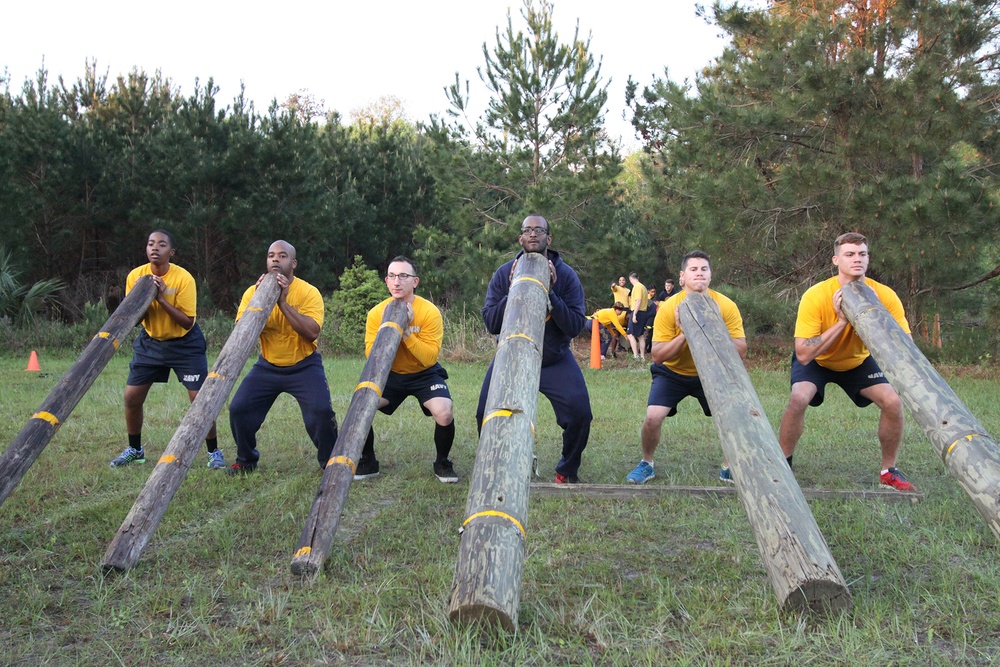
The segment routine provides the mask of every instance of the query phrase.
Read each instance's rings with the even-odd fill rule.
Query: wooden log
[[[383,390],[401,341],[404,328],[409,326],[409,318],[405,302],[393,300],[385,308],[383,318],[340,430],[333,450],[325,468],[316,497],[307,518],[291,563],[291,573],[301,576],[313,576],[320,571],[328,555],[339,524],[356,468],[368,433],[374,419]]]
[[[1000,496],[996,493],[1000,484],[1000,446],[973,415],[884,307],[873,290],[862,282],[854,282],[842,287],[842,309],[857,333],[864,342],[909,411],[929,439],[951,475],[963,488],[979,513],[996,537],[1000,538]]]
[[[722,445],[732,471],[737,491],[748,518],[767,572],[782,609],[791,611],[806,610],[820,611],[845,609],[851,605],[851,595],[779,446],[775,435],[716,304],[707,294],[689,294],[679,308],[682,328],[696,364]]]
[[[627,485],[619,484],[557,484],[550,482],[535,482],[530,485],[530,493],[533,498],[562,496],[625,500],[654,499],[672,495],[708,498],[718,498],[737,495],[736,487],[729,485],[705,486],[673,486],[662,484]],[[835,489],[801,488],[802,495],[807,499],[824,500],[878,500],[884,502],[900,502],[914,504],[923,500],[925,495],[919,492],[906,492],[883,488],[873,489]]]
[[[142,318],[157,293],[157,288],[151,276],[142,276],[70,368],[61,378],[37,411],[0,456],[0,506],[4,502],[88,390],[117,350],[121,341]]]
[[[255,347],[280,293],[275,274],[268,274],[260,284],[241,318],[237,323],[197,395],[107,550],[100,565],[106,571],[114,570],[123,571],[135,566],[194,460],[199,447],[225,403],[251,352]]]
[[[477,454],[470,483],[466,512],[452,589],[449,616],[454,623],[479,622],[512,631],[516,628],[525,550],[529,488],[534,440],[534,423],[537,405],[545,321],[548,302],[549,271],[547,256],[536,253],[525,253],[517,263],[509,293],[487,398]]]

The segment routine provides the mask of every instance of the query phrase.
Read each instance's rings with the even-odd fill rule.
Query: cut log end
[[[313,577],[319,572],[319,566],[315,559],[307,557],[299,557],[292,560],[290,567],[292,573],[297,576],[304,577]]]
[[[514,621],[510,616],[497,608],[482,604],[468,604],[451,610],[448,618],[456,625],[475,625],[490,628],[500,628],[512,633],[516,628]]]
[[[850,609],[852,605],[852,598],[849,589],[835,581],[829,580],[817,580],[804,583],[798,588],[790,592],[782,604],[783,611],[796,613],[806,611],[817,613],[834,613]]]

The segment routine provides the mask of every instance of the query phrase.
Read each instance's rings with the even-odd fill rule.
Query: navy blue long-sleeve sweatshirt
[[[543,367],[555,362],[569,349],[570,341],[582,331],[586,321],[584,291],[575,270],[563,261],[557,251],[547,250],[548,259],[552,262],[556,272],[556,281],[549,291],[551,310],[545,324],[542,363]],[[523,249],[511,260],[500,266],[493,275],[488,287],[482,313],[485,326],[490,333],[496,335],[500,333],[511,282],[511,268],[514,262],[523,255]]]

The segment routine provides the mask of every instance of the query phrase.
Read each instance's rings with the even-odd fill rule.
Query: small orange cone
[[[28,371],[40,371],[40,368],[36,351],[32,350],[29,359],[28,364],[25,370]]]
[[[592,319],[591,347],[590,354],[590,367],[596,369],[602,369],[601,355],[600,330],[600,323],[596,317]]]

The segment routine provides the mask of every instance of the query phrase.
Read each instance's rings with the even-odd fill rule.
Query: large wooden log
[[[280,293],[276,277],[269,273],[261,283],[217,358],[202,387],[156,465],[147,482],[105,553],[100,565],[105,571],[114,570],[124,571],[135,566],[194,460],[199,447],[225,403],[251,352],[255,347]]]
[[[952,477],[957,480],[972,501],[976,509],[995,535],[1000,539],[1000,495],[996,492],[1000,484],[1000,446],[972,414],[880,302],[874,291],[862,282],[852,282],[842,288],[842,309],[857,333],[864,342],[907,408],[931,442]]]
[[[86,393],[117,350],[121,340],[140,321],[158,292],[152,276],[142,276],[125,298],[46,398],[39,409],[30,419],[0,457],[0,505],[4,502],[81,399]]]
[[[330,458],[325,468],[316,497],[307,518],[291,563],[291,571],[298,576],[312,576],[319,572],[329,554],[334,536],[338,528],[353,477],[368,433],[374,419],[383,390],[401,341],[404,328],[410,326],[405,302],[393,300],[385,308],[382,321],[343,422]]]
[[[679,308],[682,328],[696,364],[723,448],[732,470],[738,493],[748,518],[773,588],[783,610],[839,610],[851,606],[851,595],[779,446],[775,435],[714,301],[705,294],[689,294]]]
[[[468,495],[466,512],[452,590],[449,615],[452,622],[500,625],[510,632],[516,628],[525,550],[529,487],[534,441],[533,425],[536,413],[546,312],[548,303],[549,270],[547,256],[536,253],[526,253],[518,260],[509,293],[487,398],[478,449]]]

